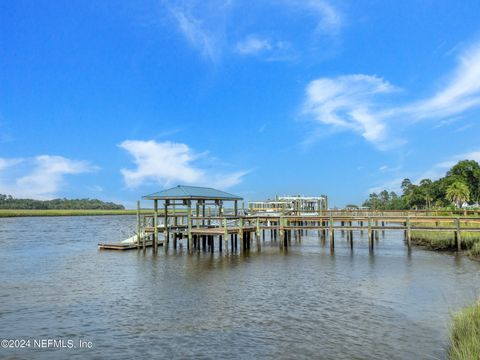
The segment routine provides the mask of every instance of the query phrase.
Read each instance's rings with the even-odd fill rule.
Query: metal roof
[[[152,200],[172,200],[176,199],[181,200],[242,200],[243,198],[223,191],[211,188],[205,187],[189,186],[179,185],[173,188],[168,189],[147,195],[143,196],[143,199]]]

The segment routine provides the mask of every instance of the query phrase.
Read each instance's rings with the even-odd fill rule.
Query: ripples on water
[[[322,247],[315,231],[284,253],[267,240],[260,254],[253,250],[248,256],[202,253],[188,256],[185,249],[171,250],[166,256],[161,248],[157,257],[137,251],[119,252],[97,251],[97,242],[116,242],[131,235],[122,230],[134,227],[135,217],[113,216],[109,217],[0,218],[0,322],[0,338],[46,338],[91,340],[95,346],[87,350],[0,350],[0,357],[63,359],[67,356],[75,358],[197,358],[248,359],[256,358],[377,359],[444,359],[450,314],[471,301],[480,293],[480,264],[465,258],[414,249],[409,256],[399,233],[390,233],[380,239],[373,255],[369,254],[367,238],[354,233],[355,251],[350,251],[345,238],[337,236],[335,254],[330,255],[328,246]]]

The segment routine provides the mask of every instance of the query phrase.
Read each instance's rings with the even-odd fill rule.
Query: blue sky
[[[156,1],[137,2],[123,1],[0,1],[0,193],[43,199],[58,197],[91,197],[131,205],[142,195],[181,183],[218,187],[254,200],[281,194],[329,195],[333,205],[362,202],[371,191],[384,188],[397,190],[403,177],[418,181],[425,177],[439,178],[454,162],[464,158],[480,160],[479,124],[480,106],[480,1],[336,1],[332,0],[224,1]]]

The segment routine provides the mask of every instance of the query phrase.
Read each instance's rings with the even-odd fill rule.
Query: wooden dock
[[[449,232],[458,250],[462,250],[462,232],[480,232],[480,212],[462,213],[450,212],[432,216],[432,212],[404,211],[350,211],[324,210],[320,212],[291,212],[279,215],[273,215],[262,213],[246,215],[220,214],[202,216],[197,212],[175,212],[159,218],[157,211],[152,215],[139,216],[137,225],[139,233],[146,232],[153,238],[150,242],[140,240],[133,244],[99,244],[99,248],[106,250],[123,250],[152,248],[155,253],[159,245],[163,245],[164,250],[168,251],[171,244],[175,250],[180,242],[184,242],[189,253],[201,250],[214,252],[216,250],[227,253],[248,251],[255,247],[259,251],[266,240],[276,244],[281,249],[288,248],[291,244],[292,238],[297,239],[306,234],[307,231],[317,231],[320,242],[325,245],[327,241],[332,252],[335,247],[335,239],[339,231],[346,236],[347,244],[354,249],[355,232],[368,235],[369,249],[373,251],[380,234],[390,231],[403,231],[407,248],[412,248],[412,233],[419,231]]]
[[[153,253],[158,252],[158,247],[161,243],[166,253],[172,244],[175,250],[180,242],[185,242],[189,253],[201,250],[231,252],[243,252],[251,249],[254,239],[258,252],[267,238],[281,249],[288,248],[293,238],[300,238],[308,231],[317,231],[322,244],[329,242],[330,250],[334,252],[336,232],[347,233],[347,240],[353,250],[354,244],[354,231],[368,234],[370,251],[374,251],[375,241],[379,239],[379,232],[394,231],[403,231],[406,245],[410,250],[412,243],[412,231],[434,231],[451,233],[458,250],[462,250],[462,231],[480,232],[480,211],[463,210],[459,211],[428,210],[412,211],[373,211],[361,209],[349,210],[328,210],[328,197],[324,195],[317,197],[290,196],[280,197],[274,201],[254,202],[248,211],[238,208],[238,201],[243,200],[241,197],[211,188],[179,185],[173,188],[144,196],[143,199],[153,201],[152,215],[145,215],[140,208],[140,201],[137,202],[137,234],[149,234],[152,242],[147,242],[146,236],[137,238],[133,245],[99,244],[99,248],[120,250],[152,248]],[[233,203],[233,208],[228,209],[224,206],[227,201]],[[159,201],[163,201],[163,210],[159,212]]]

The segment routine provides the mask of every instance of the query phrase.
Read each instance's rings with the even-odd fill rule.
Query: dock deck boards
[[[127,250],[140,249],[144,246],[143,245],[141,241],[139,245],[130,243],[126,244],[127,243],[98,243],[98,246],[99,250],[118,250],[122,251]],[[153,241],[150,240],[146,241],[146,247],[152,247],[152,242]],[[159,241],[159,246],[163,246],[163,241]]]

